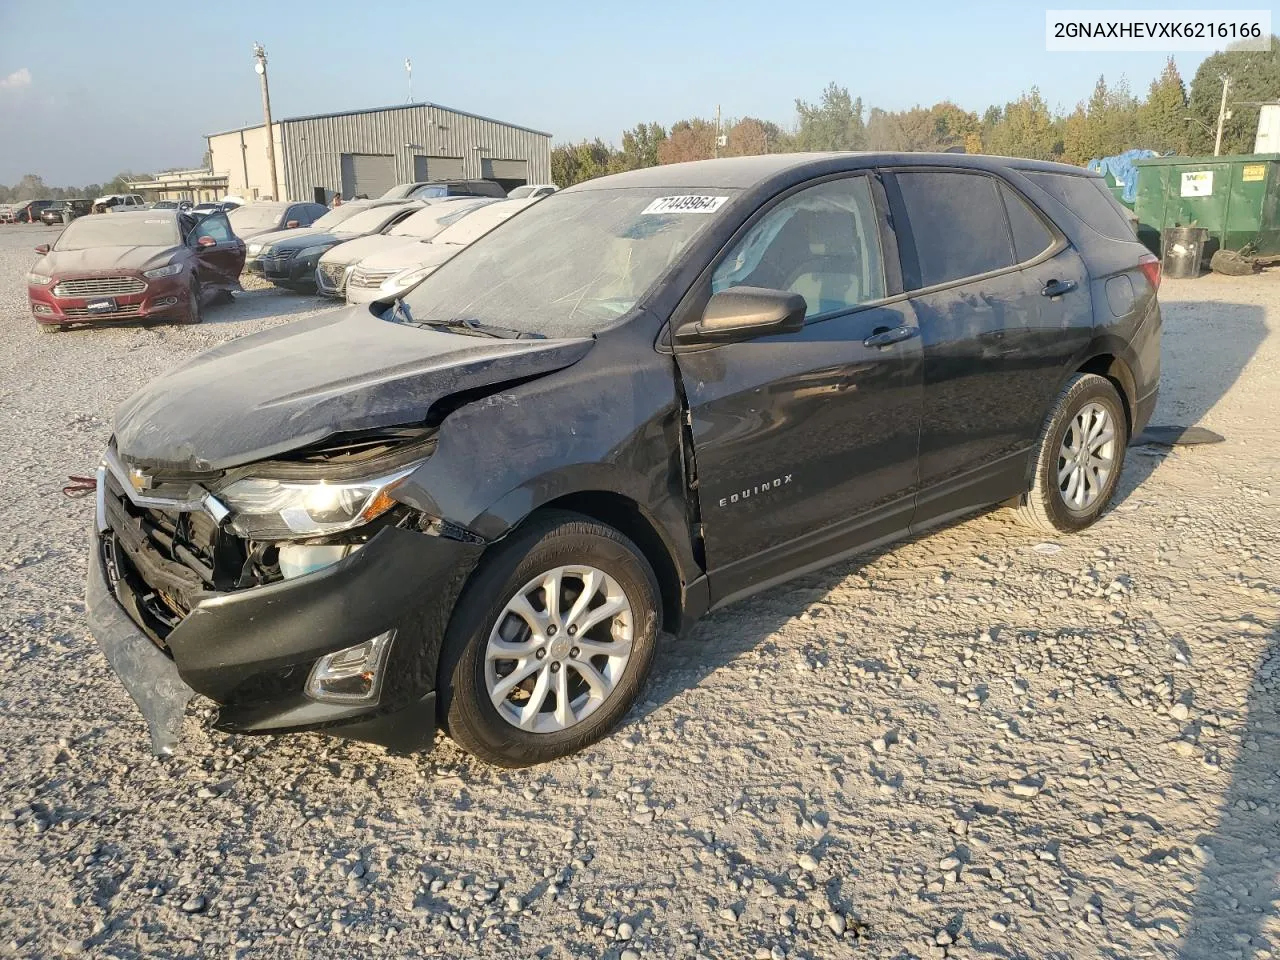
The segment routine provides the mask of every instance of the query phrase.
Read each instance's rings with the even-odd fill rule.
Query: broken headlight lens
[[[390,492],[418,466],[414,464],[392,474],[365,480],[341,482],[314,482],[251,478],[239,479],[217,492],[217,498],[233,512],[227,526],[239,536],[256,540],[273,540],[326,535],[350,529],[372,520],[396,505]]]

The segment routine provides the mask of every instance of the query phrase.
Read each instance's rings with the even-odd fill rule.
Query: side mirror
[[[197,246],[206,248],[216,246],[217,242],[216,239],[208,235],[202,235],[197,240]]]
[[[709,300],[701,319],[685,325],[675,332],[675,342],[682,343],[718,342],[747,340],[761,336],[800,331],[803,327],[808,304],[802,295],[791,292],[757,287],[739,286],[716,293]]]
[[[42,244],[35,247],[34,249],[36,253],[43,256],[49,253],[51,248],[49,244]]]
[[[298,228],[300,225],[300,221],[296,220],[291,220],[286,223],[286,228],[289,229]]]

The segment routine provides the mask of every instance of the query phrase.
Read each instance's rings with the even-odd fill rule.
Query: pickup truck
[[[96,198],[92,203],[92,213],[101,213],[131,211],[145,209],[145,201],[140,195],[132,194],[112,194]]]

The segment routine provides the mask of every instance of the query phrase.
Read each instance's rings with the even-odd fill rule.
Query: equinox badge
[[[792,474],[787,474],[780,477],[774,478],[744,489],[739,492],[720,498],[719,506],[724,507],[736,504],[753,496],[758,495],[792,482]]]

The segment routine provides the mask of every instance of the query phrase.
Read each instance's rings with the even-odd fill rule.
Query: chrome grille
[[[83,308],[64,308],[62,312],[68,318],[95,318],[110,319],[135,316],[141,314],[142,304],[123,304],[118,306],[116,310],[111,312],[93,311]]]
[[[123,277],[104,277],[62,280],[53,289],[54,296],[80,298],[99,296],[115,296],[142,293],[146,288],[146,283],[138,277],[121,276]]]
[[[349,281],[350,286],[365,287],[365,288],[378,287],[385,281],[400,271],[396,270],[368,270],[358,267],[353,272]]]
[[[295,249],[290,249],[286,250],[265,250],[261,256],[262,261],[281,262],[289,260],[296,256],[299,251]]]

